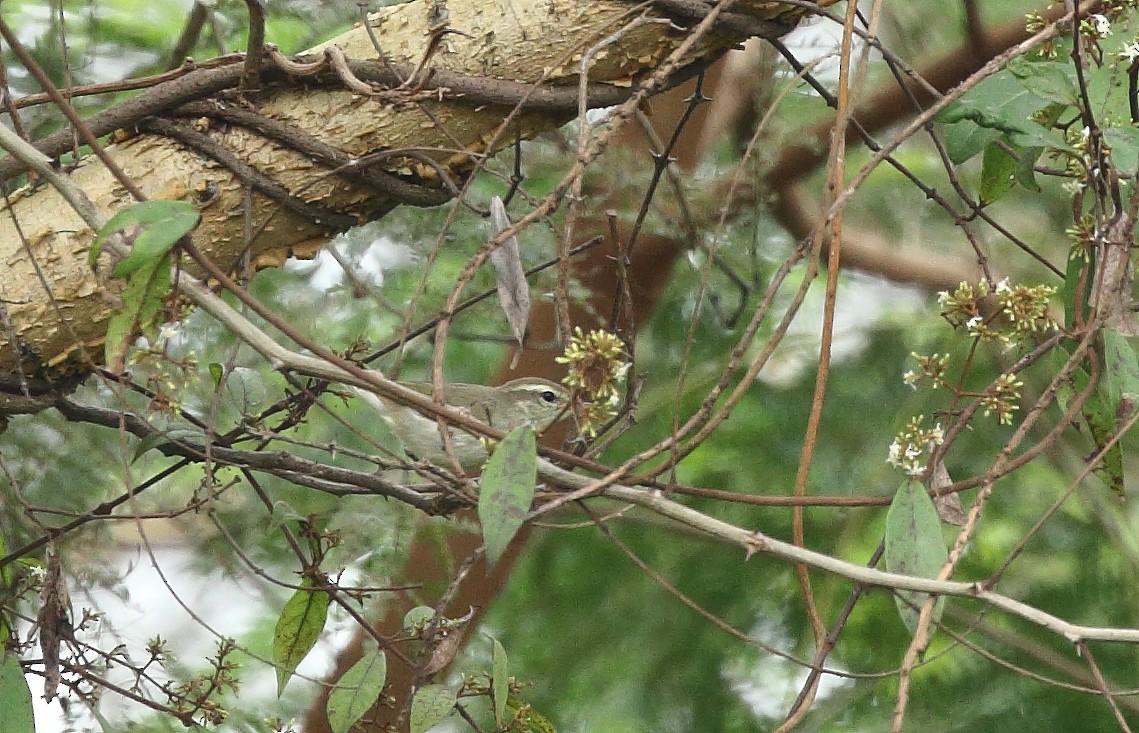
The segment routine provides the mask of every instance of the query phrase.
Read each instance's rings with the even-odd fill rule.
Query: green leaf
[[[269,389],[266,383],[264,375],[255,369],[242,366],[234,366],[225,376],[223,399],[227,406],[231,406],[241,414],[249,414],[255,412],[269,400]]]
[[[1134,173],[1139,169],[1139,128],[1126,126],[1124,127],[1110,127],[1104,131],[1104,138],[1111,149],[1111,157],[1114,164],[1123,172]]]
[[[975,156],[996,140],[1003,137],[1007,142],[1024,147],[1045,147],[1068,152],[1073,151],[1059,132],[1032,118],[1043,110],[1044,122],[1050,124],[1067,105],[1049,103],[1043,98],[1025,88],[1023,83],[1006,70],[990,77],[939,114],[936,120],[944,125],[944,136],[948,154],[953,162],[959,164]]]
[[[423,733],[450,715],[456,701],[456,693],[445,686],[432,684],[424,686],[416,690],[413,697],[410,714],[410,733]]]
[[[1098,454],[1117,431],[1117,402],[1112,402],[1111,389],[1103,379],[1099,382],[1082,406],[1081,412]],[[1093,471],[1114,493],[1124,496],[1123,452],[1121,444],[1117,441],[1111,448],[1104,452]],[[1074,371],[1069,385],[1062,386],[1057,394],[1059,406],[1066,411],[1069,401],[1088,388],[1090,376],[1082,366]],[[1057,348],[1054,357],[1054,367],[1057,371],[1070,355],[1062,348]]]
[[[934,503],[922,485],[912,480],[906,480],[897,492],[888,511],[886,520],[884,566],[890,572],[926,578],[936,577],[947,560],[948,555],[942,535],[941,526]],[[895,591],[895,601],[901,618],[912,633],[916,630],[919,610],[929,594],[912,591]],[[939,619],[944,599],[939,599],[933,617]]]
[[[88,265],[94,269],[104,241],[116,232],[122,232],[125,240],[132,245],[130,254],[114,266],[111,273],[115,277],[126,277],[167,254],[181,237],[193,230],[200,219],[200,214],[194,205],[181,201],[156,200],[136,203],[117,213],[100,230],[91,246],[88,256]]]
[[[1116,432],[1116,417],[1115,410],[1105,394],[1104,384],[1099,384],[1084,405],[1083,415],[1093,439],[1097,452],[1102,451]],[[1122,445],[1117,441],[1101,455],[1100,464],[1095,467],[1095,472],[1113,492],[1120,496],[1125,495],[1125,488]]]
[[[132,464],[149,451],[173,443],[180,441],[191,443],[200,444],[204,439],[202,432],[195,429],[183,428],[170,430],[165,432],[152,432],[140,439],[133,452],[131,460]]]
[[[1027,61],[1021,56],[1008,63],[1008,69],[1020,82],[1024,89],[1041,98],[1051,102],[1075,106],[1079,104],[1079,96],[1072,66],[1069,62],[1041,61]]]
[[[1020,162],[994,142],[986,147],[984,151],[981,177],[980,198],[981,205],[987,205],[996,201],[1011,189],[1015,182],[1015,172]]]
[[[1094,251],[1085,251],[1082,247],[1073,246],[1070,250],[1066,268],[1063,296],[1065,313],[1065,326],[1070,329],[1075,328],[1077,324],[1085,322],[1089,314],[1089,303],[1092,286],[1092,274],[1095,270],[1095,258]]]
[[[498,561],[521,526],[530,508],[536,488],[537,472],[537,451],[534,431],[528,426],[521,426],[511,431],[496,447],[488,462],[481,479],[478,511],[489,568]]]
[[[306,519],[305,515],[301,513],[288,502],[284,500],[278,500],[273,503],[272,509],[267,526],[274,529],[278,528],[289,522],[298,522]]]
[[[224,373],[224,367],[219,362],[211,362],[208,366],[209,372],[213,381],[213,385],[216,387],[220,384]]]
[[[1014,175],[1016,182],[1026,189],[1037,193],[1042,190],[1036,179],[1034,167],[1044,151],[1043,147],[1036,146],[1025,148],[1020,151]]]
[[[171,257],[167,255],[145,265],[132,274],[121,295],[123,303],[122,308],[112,316],[108,324],[104,346],[105,362],[111,371],[119,374],[124,368],[126,353],[138,332],[152,336],[171,284]]]
[[[1111,434],[1104,437],[1104,442],[1096,444],[1101,446],[1121,429],[1126,421],[1130,419],[1139,405],[1139,357],[1126,337],[1114,329],[1105,329],[1103,333],[1104,347],[1104,374],[1101,386],[1108,409],[1114,417]],[[1108,451],[1112,461],[1105,466],[1114,472],[1109,474],[1109,484],[1114,491],[1122,496],[1126,491],[1124,468],[1124,450],[1123,439],[1119,439]]]
[[[314,646],[326,622],[330,600],[329,593],[319,590],[308,590],[313,584],[312,579],[305,577],[301,583],[303,587],[297,590],[285,605],[275,627],[273,643],[273,660],[276,666],[277,692],[279,697],[298,665]]]
[[[1127,338],[1114,329],[1103,329],[1105,364],[1104,380],[1108,390],[1108,397],[1116,407],[1117,420],[1120,424],[1133,414],[1139,398],[1139,359]]]
[[[371,650],[342,675],[329,696],[327,707],[328,720],[333,733],[345,733],[370,710],[379,699],[386,680],[386,657],[382,651]]]
[[[131,462],[132,464],[136,461],[143,455],[151,450],[156,448],[166,442],[166,438],[161,432],[152,432],[142,437],[137,444],[132,456]]]
[[[0,651],[0,712],[0,729],[5,733],[35,733],[34,711],[31,692],[25,677],[18,657],[14,654]]]
[[[429,606],[418,606],[409,610],[405,615],[403,621],[403,629],[420,632],[422,631],[435,615],[434,609]]]
[[[946,125],[943,132],[947,153],[951,161],[956,164],[961,164],[975,156],[994,142],[1002,137],[1000,131],[987,128],[978,125],[971,121],[966,120],[958,123]]]
[[[1014,174],[1017,182],[1026,189],[1037,193],[1042,190],[1036,180],[1035,165],[1047,148],[1043,145],[1028,145],[1019,150],[1018,164]],[[1033,118],[1044,128],[1051,130],[1057,123],[1061,115],[1068,109],[1067,105],[1053,103],[1034,113]]]
[[[492,671],[492,685],[491,690],[494,704],[495,718],[500,728],[504,724],[509,693],[508,663],[506,651],[501,642],[496,639],[493,642]]]

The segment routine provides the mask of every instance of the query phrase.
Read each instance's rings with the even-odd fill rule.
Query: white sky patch
[[[787,714],[808,676],[809,672],[797,664],[772,654],[763,654],[758,661],[748,668],[737,661],[727,665],[723,673],[724,678],[732,689],[757,717],[769,719],[780,719]],[[749,635],[777,649],[792,649],[795,645],[782,625],[763,621],[750,630]],[[820,702],[850,683],[849,679],[825,674],[820,678],[816,702]],[[826,666],[835,669],[842,669],[831,661]]]
[[[383,286],[385,271],[410,267],[418,261],[419,255],[409,246],[382,235],[374,234],[375,227],[368,224],[337,236],[328,246],[335,247],[341,259],[352,267],[357,278],[376,287]],[[321,250],[314,260],[289,260],[285,265],[290,270],[308,272],[311,286],[321,292],[343,284],[346,276],[340,262],[326,249]]]
[[[837,83],[839,68],[838,52],[840,47],[843,31],[842,26],[828,19],[814,19],[801,24],[783,39],[784,44],[802,64],[806,65],[817,59],[824,58],[812,71],[812,75],[828,87],[832,87]],[[853,39],[853,53],[860,53],[864,45],[857,35]]]
[[[838,363],[857,356],[867,347],[873,331],[928,307],[929,297],[918,288],[894,283],[858,272],[849,272],[839,281],[832,346],[832,361]],[[777,388],[786,388],[795,385],[805,371],[814,369],[817,363],[821,334],[823,310],[822,290],[820,286],[817,297],[808,297],[790,326],[785,338],[757,379]]]
[[[202,574],[202,559],[191,549],[175,544],[152,544],[154,555],[169,585],[169,589],[142,548],[124,543],[118,556],[123,581],[113,589],[99,587],[87,592],[71,588],[74,619],[81,619],[85,608],[106,614],[103,622],[78,637],[105,650],[124,643],[134,663],[147,660],[146,643],[160,635],[180,666],[196,670],[205,670],[206,660],[215,654],[219,635],[240,640],[259,625],[272,627],[291,592],[251,575],[235,577],[217,570]],[[333,606],[322,637],[301,664],[286,688],[285,697],[304,706],[313,694],[313,682],[332,672],[337,652],[351,640],[356,621]],[[266,664],[243,657],[239,698],[248,709],[276,710],[276,672]],[[104,695],[98,712],[118,727],[159,715],[108,690]],[[28,674],[27,679],[32,692],[37,731],[51,733],[63,730],[65,723],[58,700],[48,704],[42,697],[42,677]],[[129,670],[121,667],[108,673],[107,678],[128,688],[134,680]],[[280,568],[271,573],[285,582],[299,583],[296,573]],[[97,723],[72,699],[72,711],[97,730]],[[361,580],[351,568],[338,579],[347,586]],[[171,587],[181,601],[201,620],[195,620],[171,593]],[[161,693],[150,690],[151,697],[163,702]],[[149,671],[165,679],[153,666]]]

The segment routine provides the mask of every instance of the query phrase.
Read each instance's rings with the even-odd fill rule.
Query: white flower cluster
[[[887,462],[891,465],[901,468],[909,477],[919,478],[925,473],[928,457],[936,447],[944,443],[944,434],[940,424],[935,424],[932,428],[926,429],[921,427],[923,418],[919,416],[911,421],[904,430],[899,433],[889,448]]]

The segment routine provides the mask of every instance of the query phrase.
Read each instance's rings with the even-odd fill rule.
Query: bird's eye
[[[547,391],[542,392],[540,396],[543,401],[547,403],[553,403],[557,402],[558,398],[556,394],[549,390],[545,390]]]

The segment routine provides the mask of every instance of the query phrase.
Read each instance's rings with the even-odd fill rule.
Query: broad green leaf
[[[1083,404],[1081,413],[1096,448],[1095,453],[1099,453],[1116,432],[1117,428],[1116,404],[1110,399],[1110,389],[1102,379]],[[1123,454],[1121,445],[1118,441],[1104,453],[1093,471],[1116,495],[1124,496]],[[1088,372],[1082,367],[1074,371],[1069,384],[1062,386],[1057,395],[1059,407],[1065,410],[1075,395],[1083,393],[1088,387],[1090,380]],[[1059,370],[1069,355],[1063,348],[1057,348],[1053,358],[1054,369]]]
[[[218,418],[223,421],[230,420],[238,422],[245,416],[259,412],[268,403],[270,391],[267,378],[272,379],[274,375],[266,375],[253,368],[242,366],[234,366],[223,374],[218,393]]]
[[[1002,137],[1000,131],[980,126],[973,122],[963,118],[960,122],[945,125],[943,132],[947,153],[951,161],[956,164],[960,164],[972,158],[994,142]]]
[[[1112,161],[1122,172],[1134,174],[1139,170],[1139,128],[1127,126],[1125,127],[1110,127],[1104,131],[1104,138],[1111,149],[1111,155]]]
[[[1037,111],[1032,115],[1035,120],[1043,126],[1050,129],[1059,122],[1061,118],[1070,108],[1067,104],[1052,103]]]
[[[994,142],[986,147],[984,151],[981,177],[980,196],[981,205],[988,205],[998,200],[1013,187],[1015,180],[1015,172],[1020,162]]]
[[[1105,363],[1104,380],[1108,390],[1108,397],[1116,407],[1117,421],[1122,423],[1133,413],[1139,400],[1139,361],[1133,348],[1127,338],[1114,329],[1103,329]]]
[[[1070,251],[1066,267],[1063,295],[1065,315],[1065,326],[1070,329],[1075,328],[1077,324],[1085,322],[1089,314],[1088,308],[1092,285],[1092,274],[1095,270],[1095,255],[1093,250],[1084,251],[1081,247],[1073,246]]]
[[[288,502],[284,500],[278,500],[273,503],[271,514],[267,526],[274,529],[284,525],[289,522],[297,522],[305,520],[306,517],[302,514]]]
[[[493,642],[492,671],[492,685],[491,690],[494,704],[495,718],[500,727],[504,724],[509,693],[508,661],[506,652],[501,642],[496,639]]]
[[[1105,128],[1115,124],[1126,124],[1131,119],[1128,63],[1109,63],[1101,64],[1086,64],[1083,69],[1093,116],[1099,125]],[[1112,22],[1113,34],[1097,41],[1096,45],[1103,50],[1103,60],[1115,59],[1134,42],[1139,28],[1135,14],[1131,13],[1129,19],[1119,18]]]
[[[89,251],[88,264],[94,268],[105,240],[115,232],[123,232],[124,238],[131,246],[131,253],[113,267],[112,276],[123,278],[169,253],[177,241],[196,226],[201,216],[194,205],[181,201],[156,200],[136,203],[119,212],[108,221],[98,233]]]
[[[413,697],[410,714],[410,733],[424,733],[433,726],[445,719],[453,710],[456,700],[456,693],[445,686],[432,684],[421,687],[416,690]]]
[[[947,150],[952,161],[959,164],[971,158],[997,139],[1003,137],[1007,142],[1024,147],[1045,147],[1071,152],[1071,148],[1059,132],[1037,122],[1032,117],[1042,110],[1046,111],[1046,122],[1054,119],[1056,109],[1043,98],[1025,88],[1024,84],[1006,70],[990,77],[939,114],[936,120],[945,125],[944,132]]]
[[[1104,387],[1101,383],[1085,403],[1083,410],[1083,415],[1093,439],[1097,453],[1103,449],[1116,432],[1116,417],[1115,410],[1104,393]],[[1102,456],[1094,471],[1108,486],[1115,493],[1123,497],[1125,490],[1122,445],[1116,441]]]
[[[123,370],[126,353],[137,333],[152,334],[164,305],[164,300],[170,289],[171,257],[167,255],[143,266],[131,275],[127,285],[121,293],[123,307],[112,316],[108,324],[104,346],[105,362],[111,371],[119,373]]]
[[[1080,102],[1072,64],[1068,62],[1046,61],[1027,61],[1021,56],[1009,63],[1007,68],[1026,90],[1047,101],[1074,106]]]
[[[1134,413],[1139,404],[1139,358],[1127,338],[1114,329],[1105,329],[1103,333],[1104,347],[1104,372],[1102,382],[1096,391],[1103,391],[1106,404],[1114,418],[1110,434],[1104,435],[1102,443],[1097,437],[1097,446],[1101,446],[1122,428],[1124,424]],[[1124,446],[1122,438],[1113,445],[1105,456],[1105,465],[1108,471],[1109,484],[1114,491],[1122,496],[1126,491],[1124,468]],[[1110,455],[1110,463],[1106,461]]]
[[[367,653],[342,675],[330,694],[326,708],[329,723],[333,733],[345,733],[370,710],[380,697],[386,680],[386,658],[383,652],[378,650],[372,650]]]
[[[1017,166],[1014,175],[1017,183],[1029,191],[1040,193],[1042,189],[1036,179],[1035,165],[1045,151],[1045,147],[1041,145],[1029,145],[1022,148],[1015,145],[1019,152]],[[1047,106],[1034,114],[1034,118],[1045,128],[1050,129],[1055,125],[1068,106],[1054,103]]]
[[[165,432],[152,432],[140,439],[132,455],[132,463],[136,461],[147,452],[154,449],[172,442],[185,441],[200,444],[204,438],[202,431],[186,428],[184,429],[175,429]]]
[[[299,664],[314,646],[326,622],[330,599],[326,591],[308,589],[313,585],[312,579],[307,577],[300,583],[303,587],[297,590],[285,605],[275,627],[273,643],[273,660],[276,667],[278,697]]]
[[[1045,150],[1038,146],[1025,148],[1019,154],[1014,174],[1015,181],[1026,189],[1037,193],[1042,190],[1035,176],[1035,165]]]
[[[137,444],[132,456],[131,462],[132,464],[136,461],[143,455],[151,450],[156,448],[166,442],[165,436],[158,432],[153,432],[142,437]]]
[[[418,606],[409,610],[405,615],[403,621],[403,630],[422,631],[435,615],[434,609],[429,606]]]
[[[34,715],[32,697],[18,657],[14,654],[0,651],[0,730],[4,733],[35,733]]]
[[[934,503],[922,485],[912,480],[906,480],[897,492],[887,513],[885,537],[884,567],[890,572],[926,578],[936,577],[945,563],[948,556]],[[929,594],[912,591],[896,591],[895,601],[901,618],[912,633],[916,630],[919,611]],[[939,599],[934,611],[935,619],[939,619],[944,599]]]
[[[488,462],[481,479],[478,511],[489,568],[493,567],[502,555],[522,524],[529,510],[535,492],[537,476],[537,451],[535,434],[530,426],[521,426],[511,431],[496,447]]]

